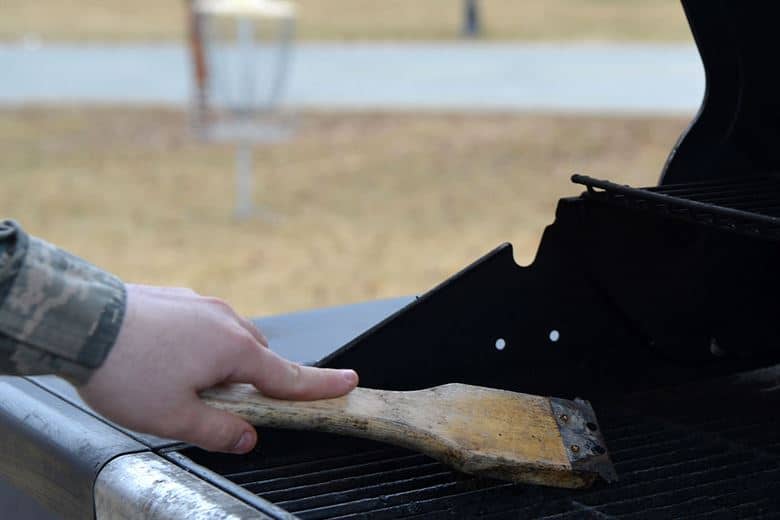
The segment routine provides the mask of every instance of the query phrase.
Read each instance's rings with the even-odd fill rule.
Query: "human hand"
[[[250,451],[256,444],[257,434],[251,425],[237,416],[207,406],[198,398],[198,392],[222,383],[251,383],[264,395],[275,398],[309,400],[341,396],[357,386],[357,374],[351,370],[333,370],[301,366],[284,359],[267,348],[268,342],[254,325],[236,314],[230,306],[219,299],[203,297],[188,289],[156,287],[128,284],[126,314],[116,342],[102,366],[95,371],[87,383],[78,389],[81,396],[93,409],[119,424],[134,430],[189,442],[211,451],[242,453]]]

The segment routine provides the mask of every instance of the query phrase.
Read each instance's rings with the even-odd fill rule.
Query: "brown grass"
[[[482,0],[485,35],[488,39],[551,40],[691,40],[679,0]],[[82,40],[105,41],[182,39],[184,33],[185,1],[126,0],[79,0],[72,2],[52,0],[3,0],[0,19],[0,39],[16,39],[26,34],[36,34],[47,40]],[[453,39],[459,35],[462,0],[299,0],[299,36],[303,39],[344,40]]]
[[[638,185],[654,183],[667,153],[686,123],[683,119],[587,117],[542,115],[340,114],[303,114],[298,136],[283,144],[257,148],[257,202],[280,217],[280,222],[233,221],[233,148],[198,144],[187,135],[183,114],[159,109],[35,108],[0,111],[0,174],[3,180],[0,204],[6,216],[18,219],[30,231],[87,258],[130,281],[187,286],[229,299],[245,314],[261,314],[420,292],[429,288],[505,240],[515,243],[517,260],[527,262],[533,257],[542,228],[552,220],[557,197],[580,192],[567,178],[575,171]]]

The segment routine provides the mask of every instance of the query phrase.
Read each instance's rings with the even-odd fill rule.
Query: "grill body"
[[[588,189],[581,197],[562,199],[531,266],[516,266],[509,244],[502,245],[424,295],[256,320],[283,356],[324,366],[357,368],[364,386],[402,390],[459,382],[567,398],[584,397],[592,401],[621,481],[579,492],[510,484],[461,475],[422,455],[363,440],[279,430],[262,432],[259,450],[245,456],[214,454],[119,428],[90,410],[67,383],[52,377],[0,379],[0,408],[0,474],[59,514],[77,518],[156,511],[164,519],[181,510],[159,502],[190,498],[206,511],[260,518],[780,518],[780,431],[776,412],[780,398],[780,275],[780,124],[773,26],[780,17],[780,3],[731,0],[683,0],[705,67],[708,88],[700,113],[670,155],[659,186],[640,189],[578,175],[573,178]],[[136,477],[150,492],[126,484]],[[173,491],[166,494],[153,487],[159,481]]]
[[[444,517],[517,518],[774,517],[780,515],[778,502],[780,441],[775,413],[780,379],[780,329],[776,296],[780,291],[780,152],[780,111],[776,99],[780,75],[772,64],[776,47],[773,28],[780,11],[777,3],[728,0],[684,0],[684,6],[705,66],[708,87],[700,113],[671,153],[658,186],[639,189],[577,175],[574,179],[588,188],[581,197],[560,200],[555,223],[546,230],[535,261],[525,268],[514,264],[510,245],[501,246],[431,291],[403,307],[320,360],[321,366],[358,368],[364,385],[392,389],[414,389],[454,381],[564,397],[581,395],[593,401],[621,479],[619,484],[575,492],[506,484],[459,475],[422,456],[366,442],[291,432],[265,432],[265,451],[242,458],[217,457],[192,449],[180,454],[193,464],[211,467],[225,479],[304,518],[347,518]],[[506,349],[491,348],[499,340]]]

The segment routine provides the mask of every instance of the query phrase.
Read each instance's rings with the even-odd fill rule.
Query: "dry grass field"
[[[480,0],[486,39],[547,40],[635,40],[689,41],[690,35],[679,0]],[[13,40],[31,34],[46,40],[110,41],[182,39],[184,31],[185,0],[171,0],[77,0],[70,2],[54,0],[3,0],[0,10],[0,40]],[[304,40],[409,40],[452,39],[458,36],[461,19],[462,0],[296,0],[299,11],[298,36]]]
[[[556,199],[580,192],[568,179],[574,171],[640,185],[654,183],[667,153],[686,123],[683,118],[672,119],[531,115],[490,115],[375,113],[355,114],[303,113],[297,136],[288,142],[256,149],[257,202],[280,217],[275,223],[257,219],[239,223],[233,220],[233,150],[227,146],[197,144],[187,133],[184,114],[166,109],[73,108],[0,109],[0,174],[3,184],[0,200],[4,215],[20,220],[28,230],[85,257],[130,281],[187,286],[231,300],[242,313],[257,315],[424,291],[505,240],[514,243],[519,262],[530,262],[543,227],[552,221]]]

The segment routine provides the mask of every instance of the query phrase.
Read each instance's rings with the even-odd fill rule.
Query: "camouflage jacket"
[[[85,382],[93,370],[100,366],[115,342],[125,312],[126,296],[124,284],[116,277],[48,243],[28,235],[14,221],[0,221],[0,373],[21,375],[51,373],[62,376],[77,384]]]

